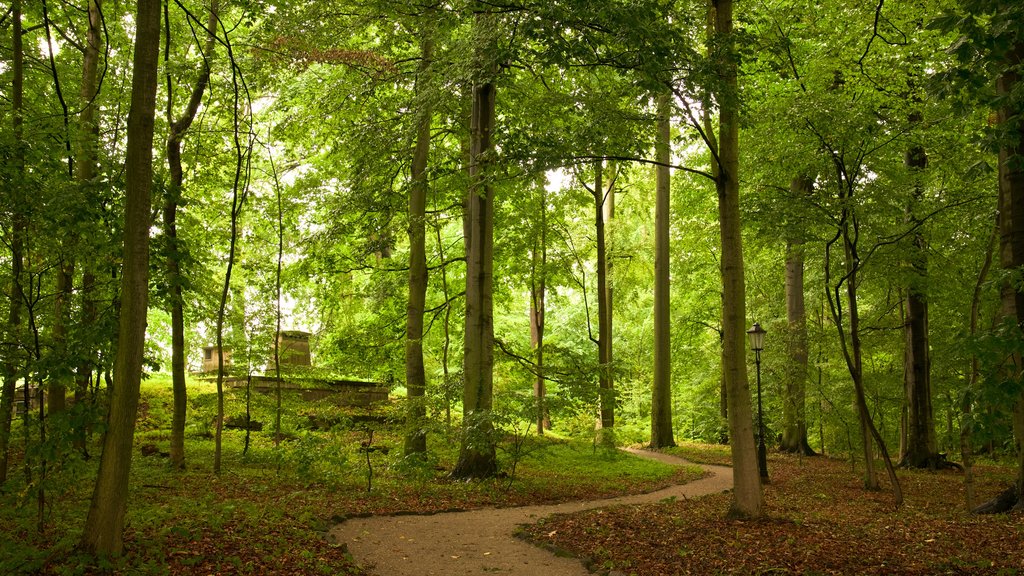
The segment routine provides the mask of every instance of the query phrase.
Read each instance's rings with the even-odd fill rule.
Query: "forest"
[[[1014,0],[849,1],[533,0],[8,0],[0,15],[0,373],[0,572],[15,574],[373,574],[341,532],[350,519],[599,500],[728,480],[728,484],[613,508],[523,520],[517,538],[573,555],[603,574],[800,573],[1023,573],[1024,425],[1024,5]],[[773,552],[732,555],[750,544]],[[452,566],[435,573],[477,573]]]

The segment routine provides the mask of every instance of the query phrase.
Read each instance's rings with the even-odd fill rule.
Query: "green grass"
[[[327,402],[307,403],[294,394],[283,395],[282,430],[289,438],[276,447],[273,441],[274,396],[259,394],[252,395],[252,419],[264,422],[264,431],[251,433],[249,450],[243,455],[244,431],[224,429],[222,474],[213,475],[215,388],[213,382],[190,380],[186,445],[187,470],[177,473],[160,454],[144,456],[139,449],[150,444],[160,452],[169,451],[172,397],[169,378],[156,375],[143,383],[129,498],[125,555],[106,568],[136,574],[228,573],[233,574],[358,574],[344,551],[326,541],[323,533],[342,518],[363,514],[422,513],[487,506],[506,506],[600,498],[651,490],[699,476],[698,469],[673,467],[582,442],[550,437],[526,437],[516,453],[514,432],[504,436],[497,451],[503,475],[487,481],[463,482],[447,478],[458,456],[458,430],[448,433],[440,424],[428,437],[429,454],[425,460],[406,460],[401,454],[403,431],[394,406],[373,411],[384,421],[364,422],[367,410],[341,409]],[[49,465],[44,533],[37,532],[35,486],[25,487],[21,453],[15,454],[10,480],[0,496],[0,574],[85,574],[100,571],[95,560],[74,555],[74,546],[81,533],[98,462],[98,436],[91,448],[95,456],[86,462],[66,445],[61,451],[64,466]],[[225,388],[226,416],[244,415],[244,389]],[[367,462],[359,446],[368,439],[372,428],[374,446],[389,449],[369,455],[374,474],[371,491],[367,492]],[[312,420],[334,424],[328,429],[311,427]],[[21,426],[16,424],[16,445],[21,445]]]
[[[658,451],[681,457],[695,463],[730,466],[732,462],[731,446],[725,445],[716,445],[682,441],[677,446],[668,448],[661,449]]]

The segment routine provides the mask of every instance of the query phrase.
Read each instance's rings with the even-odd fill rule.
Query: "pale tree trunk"
[[[492,135],[494,127],[496,86],[492,80],[474,85],[470,132],[471,137],[469,170],[470,184],[465,207],[465,239],[467,264],[464,351],[463,421],[462,439],[459,458],[451,474],[457,478],[475,478],[490,477],[496,474],[497,466],[491,410],[493,398],[493,305],[492,294],[493,272],[493,190],[489,181],[493,150]],[[475,25],[484,35],[489,33],[494,18],[485,13],[478,13]],[[477,48],[482,52],[482,61],[487,59],[490,46]]]
[[[760,518],[764,513],[761,479],[757,462],[746,360],[746,331],[745,288],[739,197],[739,104],[737,74],[737,58],[733,33],[733,0],[711,0],[714,11],[714,45],[722,87],[717,99],[720,107],[717,157],[718,165],[716,183],[721,243],[721,264],[723,323],[722,364],[728,399],[729,433],[732,451],[734,490],[729,515],[733,517]]]
[[[612,358],[612,347],[613,343],[608,275],[608,262],[604,205],[606,196],[614,195],[612,183],[606,192],[603,180],[603,162],[599,160],[595,164],[595,180],[592,192],[595,202],[595,221],[598,297],[598,343],[600,416],[599,427],[599,439],[601,443],[614,444],[615,406],[615,397]]]
[[[719,441],[723,444],[728,444],[729,407],[728,390],[724,367],[720,365],[723,357],[724,333],[718,328],[719,344],[719,414],[726,427],[719,431]],[[703,87],[701,119],[700,125],[703,130],[706,139],[706,143],[715,161],[718,151],[718,142],[716,137],[713,111],[715,107],[710,90]],[[713,45],[717,31],[717,10],[715,0],[709,0],[707,8],[705,25],[706,41],[710,51]],[[721,174],[720,162],[712,161],[710,169],[713,180],[717,183]]]
[[[425,425],[426,413],[425,398],[426,380],[422,342],[424,325],[424,313],[428,280],[425,234],[426,200],[428,185],[427,178],[432,110],[429,91],[429,78],[433,47],[433,41],[425,34],[421,47],[421,60],[417,82],[418,105],[416,124],[416,138],[411,167],[411,185],[408,211],[410,254],[406,333],[405,363],[407,395],[407,430],[404,447],[405,454],[425,453],[427,449]]]
[[[806,385],[808,374],[808,344],[804,290],[804,243],[802,239],[791,238],[787,243],[785,266],[786,270],[785,283],[786,308],[789,332],[787,342],[789,361],[786,372],[783,407],[783,429],[780,449],[785,452],[815,455],[807,440],[806,405]],[[798,196],[808,196],[812,191],[813,181],[805,176],[792,180],[791,191]]]
[[[1002,268],[1010,274],[1018,274],[1024,263],[1024,166],[1020,163],[1024,155],[1024,127],[1016,119],[1020,114],[1020,109],[1005,105],[997,111],[1000,126],[1007,126],[1016,121],[1011,133],[1005,136],[999,154],[999,201],[1000,263]],[[1022,391],[1014,407],[1012,420],[1017,452],[1017,508],[1024,507],[1024,391]],[[1008,101],[1012,100],[1008,95],[1020,89],[1021,78],[1017,70],[1024,59],[1024,44],[1017,43],[1006,54],[1008,69],[997,79],[997,93]],[[1005,317],[1014,319],[1019,329],[1024,324],[1024,293],[1008,281],[1002,285],[1002,312]],[[1015,353],[1007,369],[1012,371],[1011,378],[1020,379],[1024,373],[1024,359]]]
[[[147,314],[150,211],[150,196],[153,173],[152,151],[159,52],[161,2],[157,0],[138,0],[131,103],[128,121],[125,170],[126,192],[124,250],[118,347],[115,355],[113,388],[110,392],[110,407],[98,474],[80,545],[85,552],[105,556],[121,554],[123,547],[123,531],[128,493],[128,484],[138,403]]]
[[[546,404],[546,385],[544,373],[544,338],[546,303],[546,283],[547,249],[546,237],[547,221],[547,197],[546,190],[541,188],[539,195],[539,212],[540,217],[539,228],[534,235],[534,243],[531,258],[531,286],[530,312],[531,343],[534,350],[536,371],[533,390],[536,404],[535,423],[538,435],[543,435],[545,430],[551,427],[549,414]]]
[[[908,212],[908,223],[918,229],[910,236],[912,244],[908,250],[911,275],[905,303],[906,317],[904,326],[905,346],[904,356],[905,362],[904,376],[907,411],[906,442],[900,464],[909,467],[934,469],[938,461],[938,453],[933,413],[930,377],[930,360],[928,326],[928,303],[925,291],[928,280],[926,241],[920,229],[922,221],[914,212],[924,192],[919,174],[928,167],[927,153],[922,146],[915,144],[905,154],[905,164],[917,181],[914,185]],[[920,123],[922,119],[920,113],[911,114],[910,123]]]
[[[654,320],[654,379],[652,389],[651,420],[651,434],[650,447],[657,448],[675,446],[672,421],[670,289],[670,251],[669,240],[670,218],[670,171],[669,166],[671,151],[670,131],[671,93],[665,92],[657,96],[657,136],[655,144],[656,168],[655,237]]]
[[[21,0],[13,0],[11,8],[12,26],[12,84],[11,89],[12,111],[11,119],[14,139],[14,148],[12,162],[14,177],[20,180],[24,175],[23,138],[23,99],[24,57],[21,20]],[[22,297],[21,279],[23,268],[23,243],[25,224],[22,213],[23,205],[20,195],[21,185],[11,187],[11,280],[6,336],[7,342],[16,343],[20,341]],[[16,359],[18,346],[14,346],[4,360],[2,389],[0,389],[0,487],[6,482],[9,460],[11,421],[18,369]]]
[[[173,409],[171,431],[170,458],[173,468],[180,469],[185,467],[184,434],[186,420],[187,400],[184,331],[184,306],[181,267],[181,249],[177,234],[177,214],[183,192],[183,169],[181,159],[182,142],[196,116],[211,75],[210,63],[216,44],[212,32],[216,29],[218,21],[218,0],[212,0],[207,23],[208,33],[203,54],[204,58],[202,70],[195,82],[185,110],[177,120],[173,120],[173,86],[171,76],[167,74],[167,120],[170,128],[166,144],[166,150],[170,177],[162,212],[164,230],[168,243],[165,265],[170,294],[172,345],[171,369],[172,373]],[[168,21],[166,33],[165,64],[170,60],[170,27]]]

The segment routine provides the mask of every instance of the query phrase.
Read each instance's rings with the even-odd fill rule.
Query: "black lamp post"
[[[758,465],[760,476],[763,480],[767,480],[768,476],[766,455],[765,432],[763,421],[762,399],[760,369],[761,362],[760,354],[764,347],[764,339],[767,332],[759,324],[755,322],[752,328],[747,331],[750,347],[755,353],[756,374],[758,410]]]

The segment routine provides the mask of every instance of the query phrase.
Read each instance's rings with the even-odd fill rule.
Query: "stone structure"
[[[222,351],[216,346],[206,346],[203,350],[203,359],[201,372],[217,372],[219,365],[219,357]],[[231,364],[232,353],[230,347],[224,347],[223,350],[224,361],[223,363],[226,370]]]

